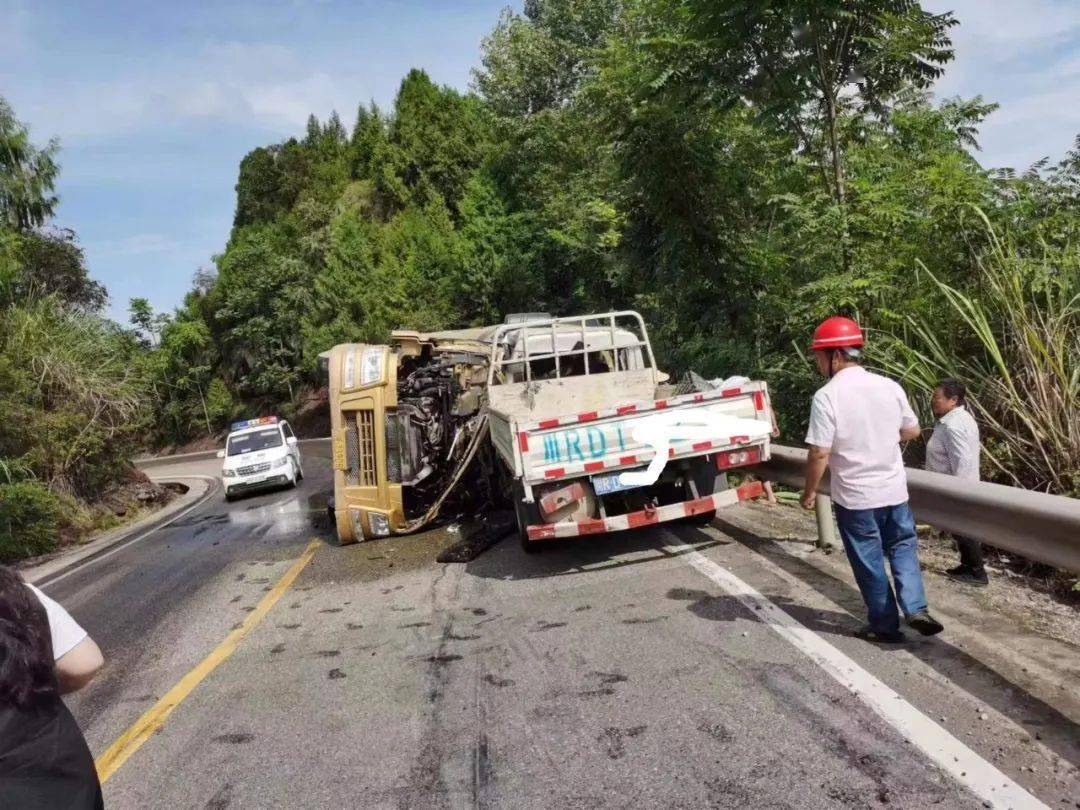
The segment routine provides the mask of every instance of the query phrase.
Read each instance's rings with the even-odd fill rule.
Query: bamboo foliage
[[[1001,478],[1017,485],[1064,494],[1080,495],[1080,268],[1075,251],[1044,249],[1041,257],[1029,258],[996,232],[981,209],[976,211],[988,236],[988,247],[978,259],[979,289],[967,291],[944,282],[919,261],[917,271],[939,291],[945,309],[933,318],[910,315],[895,333],[885,335],[873,357],[879,365],[917,390],[930,392],[942,377],[955,377],[969,386],[968,400],[980,422],[986,458]]]

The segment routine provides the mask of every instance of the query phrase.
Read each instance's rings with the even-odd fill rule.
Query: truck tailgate
[[[582,413],[515,425],[516,437],[516,470],[529,484],[607,471],[639,467],[653,459],[655,451],[650,445],[634,441],[634,425],[661,412],[695,410],[703,410],[717,415],[756,420],[765,423],[766,433],[753,438],[747,435],[709,435],[671,443],[669,458],[686,458],[747,445],[767,444],[774,424],[766,383],[752,382],[736,388],[683,395],[649,402],[629,403],[603,410]]]

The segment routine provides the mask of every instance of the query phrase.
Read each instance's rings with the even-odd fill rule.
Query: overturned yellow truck
[[[726,471],[768,459],[775,423],[765,382],[744,380],[736,384],[673,386],[657,367],[644,322],[636,312],[623,311],[555,318],[542,314],[508,315],[506,323],[478,328],[436,332],[394,331],[388,345],[342,344],[322,355],[330,393],[334,490],[331,512],[341,543],[417,531],[444,516],[478,514],[489,508],[513,508],[522,545],[531,552],[548,540],[591,535],[686,518],[708,521],[718,509],[763,494],[758,482],[729,490]]]

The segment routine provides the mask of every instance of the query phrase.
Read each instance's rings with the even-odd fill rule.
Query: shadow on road
[[[1042,743],[1070,762],[1080,761],[1080,726],[1053,707],[995,671],[976,658],[940,637],[913,640],[903,648],[980,701],[1019,723],[1033,734],[1037,732]],[[849,635],[861,622],[856,618],[866,614],[863,602],[856,588],[804,561],[786,554],[781,545],[782,539],[758,536],[726,521],[718,520],[715,526],[734,541],[765,557],[848,611],[851,615],[828,611],[820,611],[774,596],[767,597],[794,618],[816,632],[837,635]],[[725,620],[731,608],[695,598],[687,608],[706,618]],[[673,598],[686,598],[687,594],[668,594]],[[710,536],[700,531],[702,537]]]
[[[466,571],[474,576],[504,580],[519,580],[573,575],[602,570],[606,571],[680,556],[687,551],[674,552],[658,547],[654,528],[643,529],[547,542],[538,552],[530,554],[524,552],[513,534],[467,564]],[[727,544],[727,541],[698,532],[698,537],[683,540],[697,550]],[[627,554],[639,555],[627,560]]]
[[[756,620],[755,616],[738,598],[728,595],[718,595],[700,589],[673,588],[666,594],[669,599],[688,602],[686,609],[700,618],[715,621]],[[855,630],[861,625],[849,613],[814,609],[798,603],[784,596],[768,596],[769,601],[781,608],[807,628],[819,633],[855,637]],[[899,650],[900,645],[879,645],[885,650]]]

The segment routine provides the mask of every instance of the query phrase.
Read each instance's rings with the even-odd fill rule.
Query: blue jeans
[[[907,502],[898,505],[869,509],[853,510],[834,504],[837,523],[849,561],[868,612],[869,625],[874,632],[885,633],[898,631],[897,600],[906,617],[928,609],[917,554],[917,541],[914,518]],[[889,561],[896,592],[896,598],[885,570],[886,556]]]

